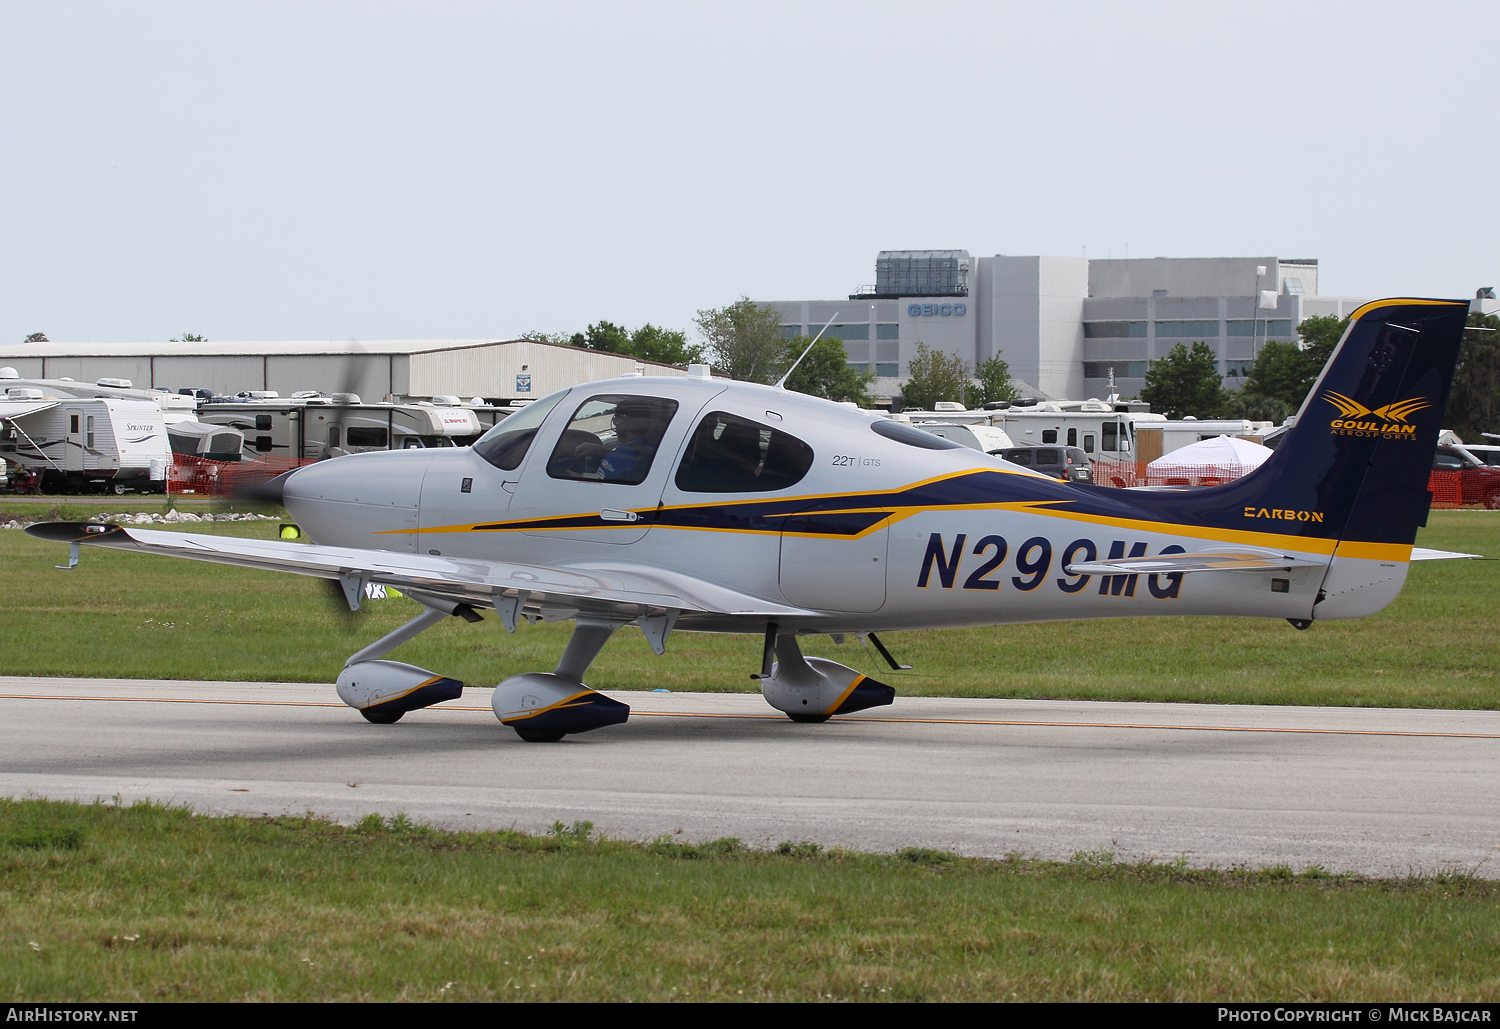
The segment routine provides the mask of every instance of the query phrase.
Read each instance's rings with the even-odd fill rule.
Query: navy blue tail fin
[[[1432,499],[1427,486],[1468,312],[1467,301],[1394,299],[1368,303],[1353,313],[1353,320],[1275,454],[1256,471],[1223,487],[1175,497],[1171,520],[1235,529],[1366,543],[1411,545]]]

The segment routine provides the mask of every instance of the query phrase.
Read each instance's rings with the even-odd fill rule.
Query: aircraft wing
[[[1150,557],[1128,557],[1070,563],[1064,570],[1067,575],[1092,574],[1148,574],[1214,571],[1253,571],[1276,570],[1304,567],[1324,567],[1328,562],[1265,552],[1208,552],[1193,554],[1174,554]]]
[[[780,618],[813,615],[810,611],[779,604],[678,572],[631,563],[546,566],[324,546],[297,542],[120,527],[114,524],[53,522],[28,525],[27,534],[52,541],[96,546],[339,580],[350,598],[358,598],[368,582],[441,597],[478,607],[494,607],[498,599],[524,594],[522,602],[563,617],[579,612],[637,615],[637,608],[708,614]]]

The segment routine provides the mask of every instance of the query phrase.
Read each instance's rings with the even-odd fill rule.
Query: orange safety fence
[[[313,463],[311,459],[298,460],[284,457],[268,457],[250,461],[220,461],[186,455],[174,454],[167,482],[167,493],[177,495],[233,496],[237,491],[260,484],[278,475],[302,465]]]
[[[1149,469],[1147,463],[1111,462],[1096,462],[1093,466],[1095,482],[1101,485],[1129,488],[1149,486],[1190,486],[1195,487],[1219,485],[1238,478],[1254,470],[1250,465],[1205,466],[1201,465],[1161,466]]]
[[[1254,470],[1251,466],[1238,465],[1210,466],[1191,465],[1158,467],[1148,470],[1147,463],[1111,462],[1098,462],[1093,465],[1095,482],[1100,485],[1127,488],[1148,486],[1165,487],[1200,487],[1217,485],[1234,480]],[[1477,505],[1500,509],[1500,490],[1492,476],[1480,469],[1457,471],[1434,471],[1430,473],[1429,488],[1433,495],[1432,508],[1437,509],[1450,509]]]

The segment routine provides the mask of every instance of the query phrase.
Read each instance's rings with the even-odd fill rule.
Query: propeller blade
[[[232,499],[283,505],[285,481],[295,473],[295,469],[266,477],[263,469],[256,469],[250,465],[234,469],[235,475],[227,491]]]

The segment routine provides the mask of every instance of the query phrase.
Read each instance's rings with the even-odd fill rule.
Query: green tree
[[[48,338],[43,332],[34,332],[25,337],[23,342],[30,343],[49,342]]]
[[[1281,423],[1296,410],[1278,399],[1249,393],[1243,389],[1239,391],[1226,391],[1224,402],[1218,413],[1219,418],[1238,418],[1259,421],[1270,421],[1276,424]]]
[[[523,338],[614,353],[677,366],[684,366],[702,359],[702,347],[688,343],[685,332],[660,328],[648,323],[633,331],[605,320],[600,320],[582,332],[570,334],[533,331],[523,334]]]
[[[902,406],[917,410],[931,410],[934,404],[941,401],[966,403],[973,398],[974,388],[971,383],[967,364],[959,358],[938,350],[930,350],[924,342],[918,341],[914,355],[908,363],[909,380],[902,391]]]
[[[170,341],[174,342],[206,342],[206,336],[188,333],[183,333],[180,339],[175,338]]]
[[[1294,342],[1267,341],[1262,346],[1259,354],[1249,373],[1242,391],[1245,395],[1274,400],[1294,411],[1298,409],[1322,365],[1313,370],[1312,361]]]
[[[619,351],[641,359],[679,366],[700,362],[703,358],[702,346],[688,343],[685,333],[679,330],[667,330],[647,323],[631,333],[628,349]]]
[[[551,333],[538,330],[532,330],[521,333],[519,339],[562,345],[573,345],[573,336],[565,332]]]
[[[1011,386],[1008,365],[998,354],[979,364],[977,371],[978,386],[976,398],[971,401],[972,406],[978,406],[995,401],[1012,401],[1019,398],[1019,393]]]
[[[1485,432],[1500,433],[1500,317],[1471,313],[1461,346],[1453,383],[1444,419],[1444,427],[1451,429],[1466,441],[1476,443],[1493,443],[1480,435]]]
[[[1216,417],[1224,404],[1226,397],[1218,371],[1218,358],[1205,342],[1193,342],[1191,351],[1185,344],[1177,344],[1165,358],[1150,362],[1140,398],[1150,404],[1153,410],[1176,420],[1189,415],[1199,418]]]
[[[786,379],[785,387],[790,390],[839,402],[851,401],[864,408],[870,405],[866,387],[876,378],[870,370],[860,371],[849,364],[843,342],[836,338],[825,336],[816,343]],[[794,363],[812,341],[809,337],[801,336],[786,341],[781,363],[782,373]]]
[[[772,307],[761,307],[744,297],[739,301],[724,308],[699,310],[696,323],[706,343],[706,351],[716,369],[737,380],[772,383],[781,375],[784,364],[785,341],[781,336],[779,311]]]
[[[1299,409],[1303,401],[1327,363],[1349,323],[1349,318],[1339,319],[1333,316],[1315,316],[1304,320],[1298,327],[1302,345],[1286,342],[1268,341],[1264,343],[1248,376],[1243,392],[1248,397],[1258,397],[1279,402],[1293,412]]]
[[[1347,317],[1340,319],[1334,316],[1314,316],[1303,320],[1298,326],[1298,333],[1301,339],[1303,352],[1313,369],[1312,380],[1316,378],[1330,358],[1337,344],[1350,324],[1351,319]]]
[[[598,323],[589,325],[584,332],[574,334],[569,341],[572,345],[589,349],[614,353],[628,353],[630,342],[630,332],[622,326],[601,319]]]

